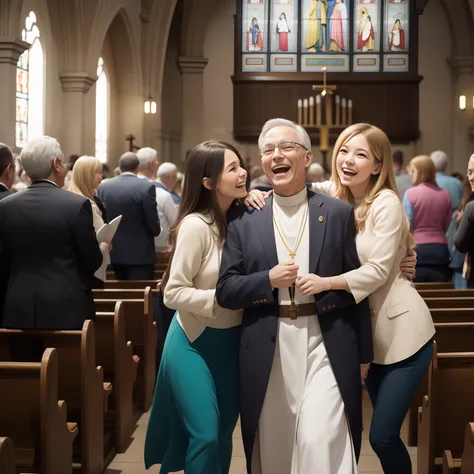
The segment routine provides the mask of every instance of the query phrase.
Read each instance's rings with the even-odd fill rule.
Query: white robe
[[[296,318],[282,318],[278,319],[278,335],[270,379],[260,417],[258,430],[252,458],[252,474],[349,474],[358,473],[343,401],[328,358],[317,315]],[[285,198],[274,194],[273,212],[277,223],[289,248],[294,249],[307,201],[306,188],[297,195]],[[300,275],[309,273],[309,225],[307,221],[304,234],[295,258]],[[279,263],[287,262],[291,260],[278,232],[274,225],[277,251]],[[279,305],[290,305],[289,290],[279,289]],[[314,296],[305,297],[296,290],[295,300],[297,305],[314,302]]]

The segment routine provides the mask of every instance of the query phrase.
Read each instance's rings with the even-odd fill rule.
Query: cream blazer
[[[208,327],[218,329],[224,329],[241,325],[242,310],[230,310],[220,307],[215,300],[215,294],[219,271],[222,251],[222,247],[218,242],[218,229],[211,216],[199,213],[194,213],[185,217],[181,223],[178,232],[175,250],[170,269],[169,279],[164,292],[164,302],[167,307],[178,311],[177,319],[187,336],[190,342],[194,342],[203,332]]]
[[[372,204],[365,223],[365,229],[356,236],[357,251],[362,267],[343,274],[357,303],[368,297],[371,310],[374,351],[374,362],[380,364],[392,364],[403,360],[414,354],[433,337],[435,330],[429,309],[410,281],[403,276],[400,270],[400,264],[407,252],[407,229],[404,224],[406,218],[399,198],[392,192],[387,190],[381,193]],[[333,189],[332,183],[317,183],[313,188],[330,193]]]

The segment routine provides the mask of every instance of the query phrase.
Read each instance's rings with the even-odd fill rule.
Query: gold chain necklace
[[[288,246],[279,227],[276,219],[274,209],[273,212],[273,221],[278,233],[281,240],[286,249],[288,250],[290,258],[293,260],[295,258],[303,237],[307,221],[309,206],[308,202],[306,202],[306,205],[302,220],[300,224],[299,230],[297,235],[296,244],[293,250]],[[295,293],[296,289],[294,282],[288,290],[290,298],[290,317],[292,320],[297,319],[296,312]]]

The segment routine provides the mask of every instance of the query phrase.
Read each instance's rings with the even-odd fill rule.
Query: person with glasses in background
[[[66,164],[58,142],[53,138],[45,136],[31,139],[21,151],[21,163],[33,183],[24,191],[10,196],[0,201],[0,259],[9,261],[9,265],[3,317],[3,326],[10,329],[69,330],[81,329],[84,321],[88,319],[95,320],[95,313],[91,285],[94,273],[102,264],[102,255],[94,230],[91,203],[89,199],[62,189],[67,171]],[[40,361],[44,348],[39,338],[25,343],[23,339],[12,337],[9,341],[11,361]]]

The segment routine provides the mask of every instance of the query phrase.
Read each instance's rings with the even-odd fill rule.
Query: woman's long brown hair
[[[170,248],[168,265],[161,282],[161,290],[164,290],[168,281],[172,262],[175,251],[178,231],[181,223],[185,217],[193,213],[209,214],[217,226],[219,243],[224,243],[227,218],[221,209],[216,194],[216,186],[224,165],[225,150],[229,150],[235,153],[239,159],[241,168],[247,169],[237,149],[228,143],[220,141],[206,141],[196,146],[190,153],[186,163],[184,183],[179,212],[176,224],[171,228],[169,238]],[[208,178],[211,183],[211,189],[207,189],[203,184],[203,178]]]

